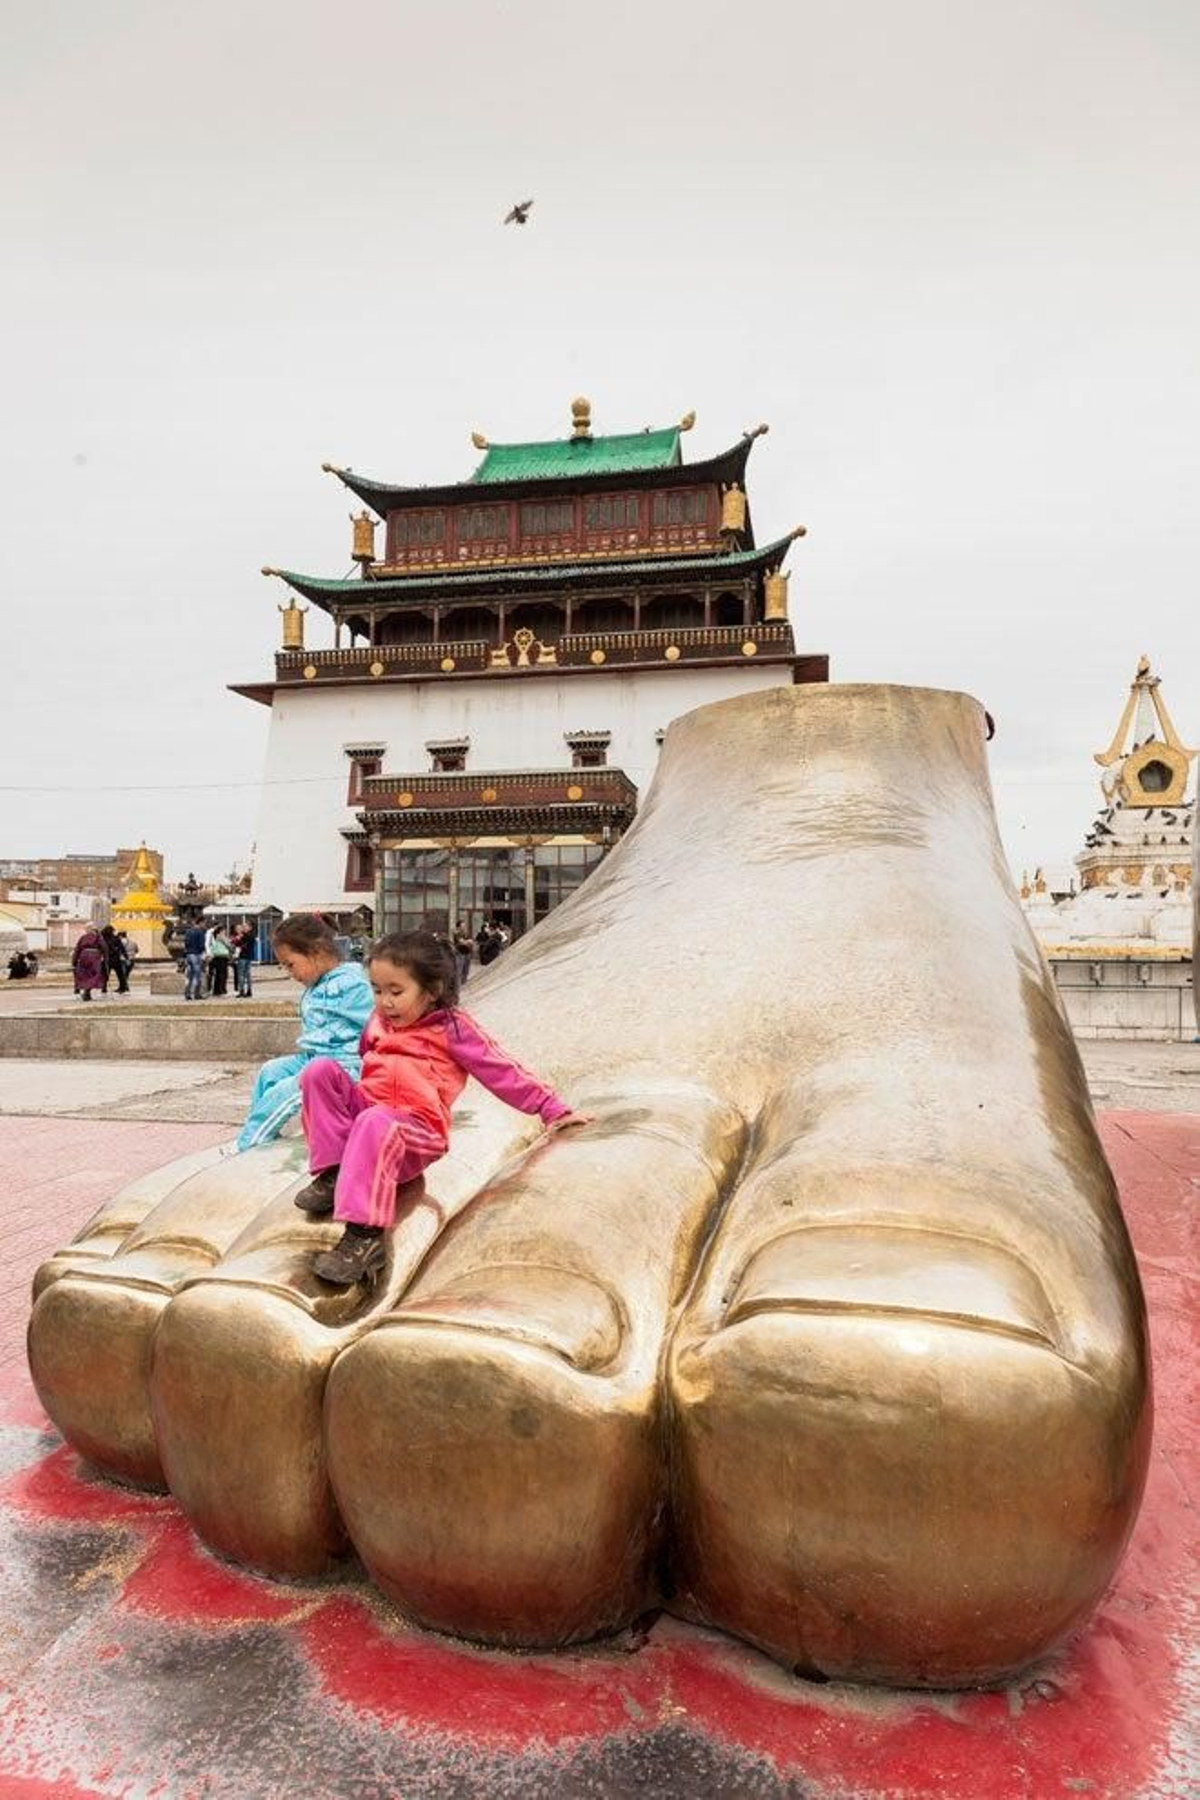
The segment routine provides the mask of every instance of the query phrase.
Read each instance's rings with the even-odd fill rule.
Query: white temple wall
[[[631,670],[563,677],[521,676],[450,682],[441,679],[377,687],[279,689],[274,696],[254,856],[252,904],[283,909],[348,909],[371,897],[343,890],[346,847],[340,828],[356,826],[358,808],[347,803],[350,764],[344,745],[377,741],[384,746],[383,773],[401,775],[431,771],[427,742],[467,736],[467,771],[489,772],[570,768],[572,759],[563,734],[583,730],[610,731],[607,765],[624,771],[644,798],[658,756],[656,734],[685,712],[720,699],[791,684],[791,668],[783,664],[719,669]]]

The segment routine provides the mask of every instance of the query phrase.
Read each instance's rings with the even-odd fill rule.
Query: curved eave
[[[535,567],[498,567],[459,573],[449,571],[384,580],[323,579],[284,569],[270,569],[301,597],[329,613],[428,598],[431,593],[448,600],[451,596],[535,591],[540,587],[628,585],[632,581],[668,578],[685,587],[707,579],[770,572],[783,564],[796,532],[759,548],[713,556],[685,555],[666,559],[628,560],[605,563],[539,565]]]
[[[625,489],[661,488],[743,480],[754,437],[747,435],[731,448],[703,461],[652,468],[600,471],[590,474],[546,476],[484,482],[470,481],[440,486],[398,486],[375,481],[350,469],[324,464],[349,490],[381,516],[404,507],[459,504],[482,504],[507,499],[520,499],[535,490],[539,497]]]

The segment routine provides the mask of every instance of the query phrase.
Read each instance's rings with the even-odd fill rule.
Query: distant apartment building
[[[56,858],[0,858],[0,882],[42,891],[116,898],[130,885],[141,847],[119,848],[114,853],[75,853]],[[161,851],[147,850],[150,866],[161,884],[163,876],[163,859]]]

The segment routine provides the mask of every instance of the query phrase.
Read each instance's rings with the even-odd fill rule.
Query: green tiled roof
[[[326,579],[274,567],[263,571],[282,579],[298,593],[325,608],[332,602],[356,601],[366,607],[381,601],[396,601],[437,590],[461,591],[476,588],[556,584],[577,577],[636,579],[645,575],[670,574],[690,578],[777,568],[782,564],[796,534],[790,535],[758,548],[709,556],[679,556],[660,560],[548,564],[530,567],[498,566],[473,571],[438,570],[391,579],[367,580],[360,578]]]
[[[578,475],[615,474],[672,467],[681,463],[678,427],[656,431],[517,444],[491,444],[470,480],[476,483],[553,479]]]

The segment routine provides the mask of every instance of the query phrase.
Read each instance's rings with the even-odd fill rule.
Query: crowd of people
[[[252,968],[258,931],[253,921],[245,921],[228,931],[222,923],[206,927],[202,921],[194,920],[183,932],[185,1001],[227,996],[230,972],[232,968],[235,997],[252,998]]]
[[[225,997],[229,993],[231,973],[234,997],[252,998],[252,969],[258,937],[256,922],[248,919],[232,927],[195,918],[175,930],[172,947],[181,960],[186,1002]],[[86,1001],[96,992],[107,993],[110,979],[116,981],[118,994],[129,993],[129,979],[137,954],[137,945],[110,925],[98,930],[90,928],[81,933],[72,953],[75,991]],[[473,935],[468,922],[459,918],[453,932],[441,937],[453,952],[459,987],[465,986],[475,959],[481,967],[489,966],[512,940],[511,929],[499,919],[486,918]],[[9,960],[9,979],[22,979],[37,973],[37,961],[31,952],[21,952]],[[361,960],[363,947],[358,941],[335,936],[340,958],[347,961]]]
[[[455,959],[458,982],[460,989],[467,981],[473,960],[477,957],[481,967],[488,966],[511,941],[512,935],[509,927],[494,919],[485,919],[473,937],[467,921],[459,919],[449,940]]]

